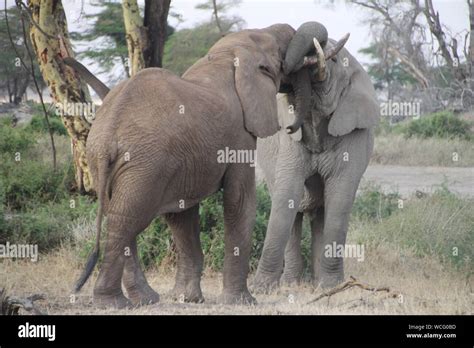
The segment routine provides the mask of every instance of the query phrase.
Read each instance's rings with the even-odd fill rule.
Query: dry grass
[[[420,259],[399,250],[366,248],[365,262],[359,262],[350,258],[346,263],[346,276],[352,275],[360,281],[376,287],[388,286],[391,290],[403,294],[400,298],[389,298],[385,292],[371,292],[357,288],[353,288],[311,304],[306,303],[321,293],[320,289],[315,290],[307,284],[283,288],[269,295],[257,295],[258,306],[225,306],[217,304],[216,300],[221,290],[221,275],[213,272],[204,272],[202,287],[206,302],[202,304],[184,304],[171,301],[165,294],[173,287],[174,273],[151,271],[146,274],[150,283],[162,296],[161,303],[130,310],[102,310],[94,307],[91,296],[94,279],[97,274],[88,282],[73,305],[70,301],[70,290],[83,265],[79,263],[76,252],[64,247],[54,253],[41,257],[38,262],[4,260],[0,273],[0,287],[6,286],[8,293],[17,297],[27,297],[34,293],[42,293],[46,295],[46,300],[37,302],[41,310],[51,314],[180,314],[184,315],[229,314],[252,314],[259,315],[282,314],[309,314],[313,315],[342,314],[470,314],[474,313],[473,282],[467,275],[453,272],[443,268],[433,257]]]
[[[371,160],[371,164],[401,165],[412,166],[435,166],[458,167],[469,167],[474,166],[474,149],[473,142],[457,139],[443,139],[435,138],[421,139],[416,137],[405,139],[403,135],[397,134],[390,133],[376,136],[374,150]],[[455,151],[458,155],[458,161],[453,161],[453,154]]]

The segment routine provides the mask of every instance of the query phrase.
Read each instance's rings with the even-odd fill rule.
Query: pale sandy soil
[[[474,197],[474,167],[427,167],[388,165],[370,165],[363,176],[362,183],[369,181],[381,186],[384,191],[397,191],[404,197],[410,196],[417,190],[430,193],[439,188],[440,184],[445,183],[449,190],[461,196]]]
[[[388,286],[390,290],[401,295],[392,299],[382,292],[376,293],[355,288],[350,289],[312,304],[306,303],[322,292],[306,284],[283,288],[269,295],[256,295],[259,304],[252,306],[224,306],[215,302],[221,290],[221,275],[213,272],[204,272],[202,287],[206,302],[202,304],[190,304],[173,302],[166,294],[173,286],[174,272],[149,271],[147,276],[152,287],[161,294],[161,303],[128,310],[97,309],[93,306],[91,295],[96,273],[76,298],[75,303],[71,303],[70,290],[83,265],[77,261],[74,251],[64,248],[59,251],[40,258],[38,262],[2,260],[0,270],[0,287],[6,287],[10,296],[25,297],[38,292],[45,294],[47,300],[37,302],[40,309],[49,314],[174,314],[189,315],[254,314],[258,315],[299,314],[315,315],[324,314],[474,314],[474,280],[472,275],[443,268],[436,260],[427,258],[419,259],[398,250],[366,249],[365,262],[359,262],[350,258],[346,263],[346,277],[352,275],[362,282],[377,287]]]

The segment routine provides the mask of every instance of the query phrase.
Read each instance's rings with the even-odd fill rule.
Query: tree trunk
[[[468,60],[469,70],[469,74],[471,79],[474,79],[474,70],[473,72],[474,66],[474,1],[472,0],[468,0],[469,13],[470,25],[470,38],[468,54],[469,54]]]
[[[122,4],[127,44],[129,55],[129,64],[130,76],[134,76],[139,71],[146,67],[143,54],[144,50],[147,46],[145,29],[140,14],[138,5],[136,0],[123,0]]]
[[[146,67],[162,67],[162,59],[165,41],[167,36],[167,18],[171,0],[164,0],[160,1],[152,0],[145,0],[145,4],[144,27],[146,28],[147,38],[147,45],[143,53]]]
[[[19,85],[16,93],[15,100],[19,101],[18,102],[17,104],[21,103],[21,101],[26,92],[26,90],[30,82],[30,74],[26,71],[24,71],[24,72],[19,80]]]
[[[397,50],[394,48],[390,47],[386,50],[399,59],[406,69],[403,69],[408,73],[412,76],[412,77],[416,79],[419,84],[424,88],[428,88],[429,86],[429,81],[424,75],[408,58],[403,55]]]
[[[451,54],[448,49],[448,45],[445,38],[445,34],[439,19],[439,14],[434,8],[431,0],[425,0],[425,7],[424,11],[426,19],[429,25],[430,30],[432,34],[437,40],[441,54],[456,80],[462,82],[466,77],[459,63],[458,58],[456,61],[457,52],[452,55]]]
[[[65,66],[61,60],[66,56],[74,57],[69,39],[66,18],[61,0],[28,0],[28,4],[34,23],[30,27],[30,37],[40,68],[43,78],[47,85],[54,101],[63,105],[75,105],[92,102],[86,84],[82,83],[72,68]],[[82,192],[92,190],[92,180],[86,159],[85,148],[90,125],[84,114],[79,112],[78,107],[69,108],[67,115],[62,115],[62,120],[72,140],[73,157],[76,170],[76,182],[78,191]]]
[[[6,85],[9,98],[9,103],[12,103],[13,101],[11,87],[11,81],[9,77],[8,76],[7,74],[7,81]]]

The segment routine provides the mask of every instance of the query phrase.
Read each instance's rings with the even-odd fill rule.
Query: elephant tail
[[[89,256],[84,270],[77,282],[74,288],[74,292],[79,292],[90,276],[98,260],[100,252],[100,239],[102,227],[102,223],[106,193],[107,181],[108,173],[109,157],[105,158],[99,159],[98,164],[98,209],[96,221],[96,240],[94,249]]]
[[[99,96],[102,101],[110,91],[110,90],[106,85],[95,76],[83,65],[73,58],[67,57],[62,60],[65,64],[73,68],[79,75],[81,77],[86,81]]]

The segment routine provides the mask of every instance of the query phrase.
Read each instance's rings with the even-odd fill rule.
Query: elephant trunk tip
[[[286,133],[288,134],[292,134],[296,132],[302,126],[302,122],[296,122],[291,125],[286,127]]]

